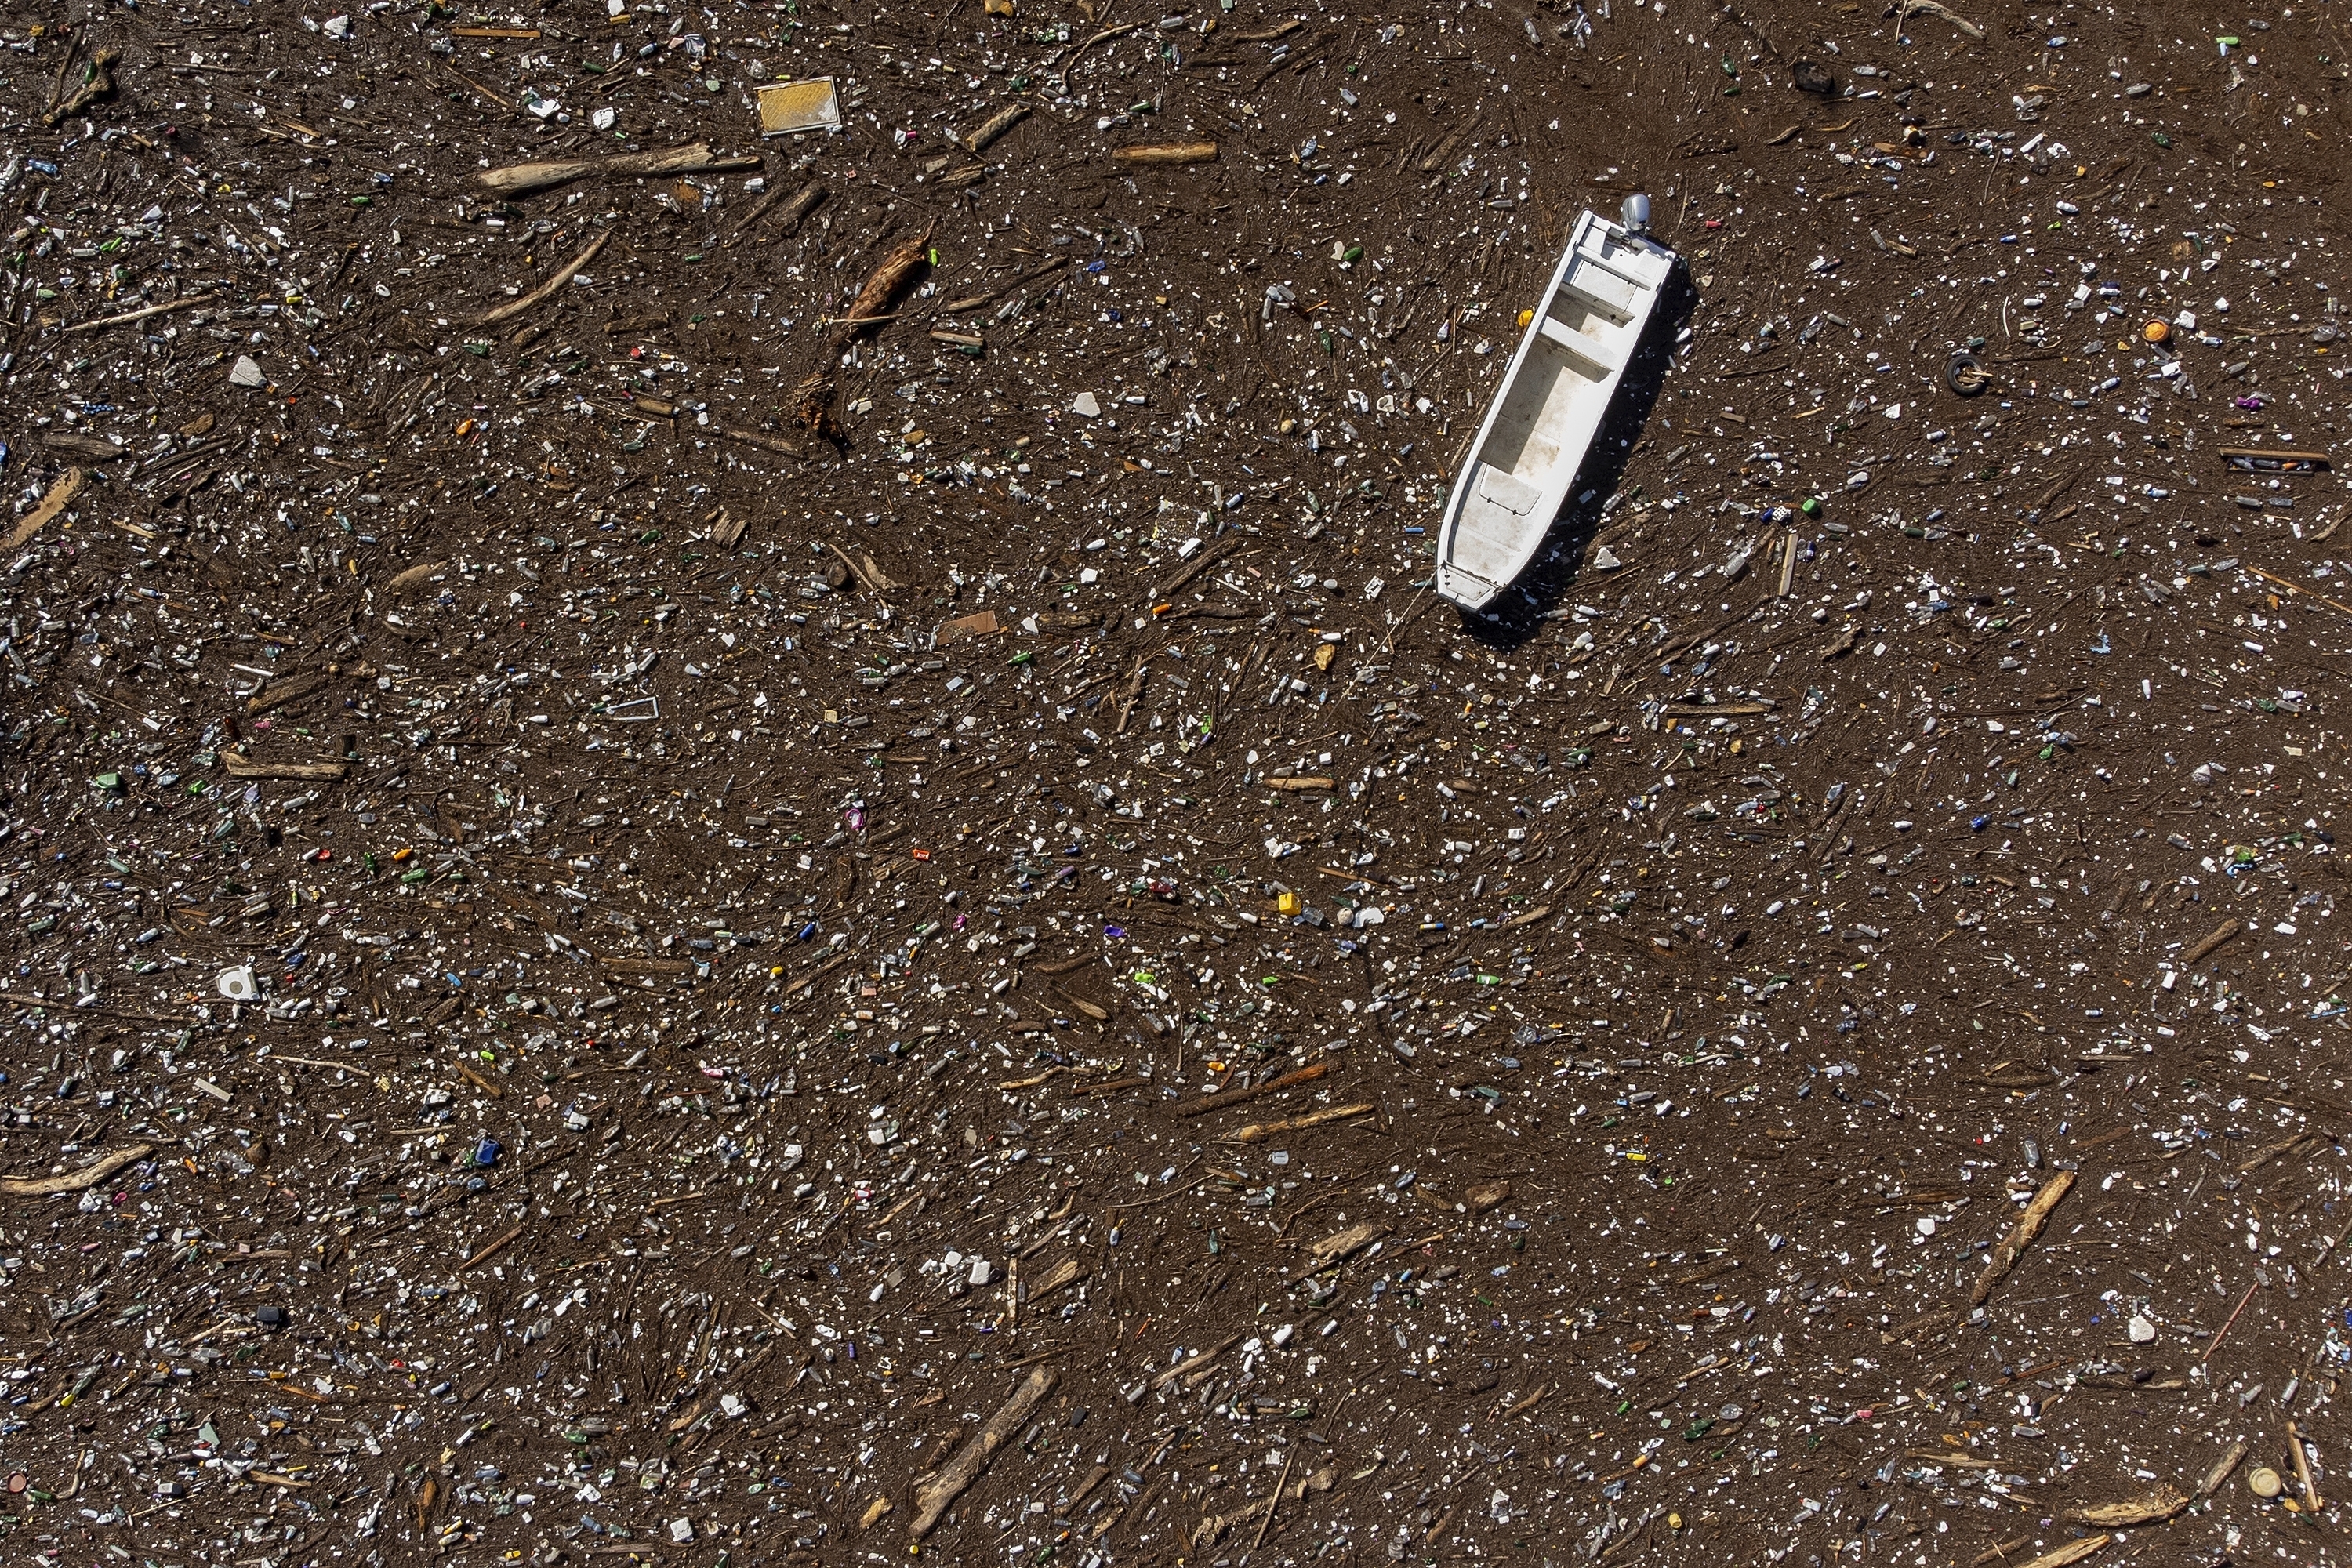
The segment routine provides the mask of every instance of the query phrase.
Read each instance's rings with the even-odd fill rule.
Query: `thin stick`
[[[2223,944],[2241,933],[2244,927],[2242,921],[2233,918],[2224,921],[2207,936],[2189,949],[2180,960],[2180,967],[2185,972]]]
[[[1323,1077],[1328,1070],[1328,1062],[1316,1062],[1286,1073],[1252,1088],[1209,1096],[1171,1107],[1171,1113],[1180,1117],[1196,1116],[1234,1105]]]
[[[1210,566],[1221,563],[1237,552],[1239,545],[1238,542],[1221,548],[1212,548],[1154,592],[1153,597],[1160,599],[1170,598]]]
[[[1364,1102],[1328,1109],[1289,1119],[1262,1124],[1253,1123],[1225,1136],[1219,1142],[1245,1143],[1258,1142],[1276,1133],[1305,1130],[1336,1121],[1349,1120],[1374,1113],[1379,1110],[1377,1103]]]
[[[1139,701],[1149,670],[1149,656],[1139,661],[1129,678],[1114,734],[1123,734],[1133,710]]]
[[[1135,31],[1146,24],[1139,22],[1103,30],[1087,39],[1075,49],[1059,74],[1059,86],[1066,90],[1069,76],[1086,51],[1096,44]]]
[[[1375,660],[1387,658],[1397,636],[1433,599],[1428,599],[1424,591],[1417,594],[1403,616],[1391,625],[1383,639],[1379,653],[1374,656]],[[1349,695],[1371,665],[1367,663],[1360,665],[1341,695],[1343,700]]]
[[[2209,1361],[2250,1300],[2259,1285],[2258,1281],[2249,1285],[2236,1307],[2200,1359],[2200,1365]]]
[[[523,1233],[525,1226],[518,1225],[482,1247],[467,1259],[459,1267],[461,1272],[478,1266],[501,1250]]]
[[[1936,0],[1903,0],[1898,6],[1898,18],[1905,18],[1915,13],[1937,16],[1949,23],[1972,40],[1981,41],[1987,36],[1984,28],[1958,15]]]
[[[2315,1513],[2324,1510],[2325,1504],[2309,1463],[2304,1442],[2294,1421],[2289,1420],[2286,1425],[2290,1454],[2304,1497],[2305,1505]]]
[[[2348,605],[2257,568],[2247,567],[2254,574],[2280,586],[2292,595],[2300,595],[2313,599],[2347,616],[2352,616],[2352,605]]]
[[[1001,285],[980,293],[948,301],[940,307],[940,313],[952,316],[978,310],[1005,294],[1067,264],[1068,257],[1051,258],[1039,266],[1018,275]]]
[[[233,752],[223,751],[219,754],[222,769],[232,777],[269,779],[338,781],[346,775],[349,764],[341,762],[322,763],[256,763]]]
[[[736,222],[730,230],[728,243],[731,244],[734,237],[761,216],[783,195],[783,188],[781,184],[772,189],[741,217]]]
[[[0,1000],[26,1006],[132,1020],[186,1025],[194,1024],[197,1020],[187,1016],[79,1004],[61,998],[46,998],[34,994],[0,993]]]
[[[490,326],[513,318],[536,307],[570,282],[589,262],[593,261],[609,241],[613,231],[608,229],[599,233],[581,253],[527,294],[497,308],[478,319],[477,326]]]
[[[1152,1205],[1190,1191],[1206,1183],[1210,1178],[1205,1175],[1156,1197],[1127,1203],[1104,1205],[1107,1211],[1119,1211]]]
[[[118,314],[79,322],[63,329],[60,336],[69,336],[131,322],[209,302],[218,298],[217,294],[206,293],[175,300],[153,305]]]
[[[511,113],[516,108],[514,101],[489,89],[444,62],[441,67],[447,74],[480,98],[505,112]]]
[[[2339,1230],[2334,1237],[2325,1244],[2310,1267],[2314,1272],[2342,1245],[2347,1235],[2352,1235],[2352,1220],[2347,1220],[2347,1226]]]
[[[1244,1563],[1261,1546],[1269,1531],[1283,1495],[1297,1451],[1296,1444],[1286,1448],[1284,1467],[1258,1531],[1248,1552],[1242,1560]],[[2298,1469],[2302,1468],[2300,1444],[2296,1445]],[[2290,1423],[2290,1436],[2294,1431]]]

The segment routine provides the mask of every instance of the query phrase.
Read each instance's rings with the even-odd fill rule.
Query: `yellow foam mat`
[[[776,135],[814,129],[837,129],[841,123],[840,107],[834,79],[828,77],[763,86],[756,90],[762,135]]]

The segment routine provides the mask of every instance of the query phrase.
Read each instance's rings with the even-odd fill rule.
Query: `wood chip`
[[[2084,1560],[2099,1551],[2112,1540],[2111,1535],[2100,1533],[2074,1541],[2021,1564],[2018,1568],[2063,1568]]]
[[[1003,109],[985,121],[963,139],[963,144],[968,151],[977,154],[1010,130],[1031,111],[1027,104],[1013,104]]]
[[[2011,1231],[1992,1252],[1986,1266],[1970,1290],[1969,1306],[1981,1306],[2036,1239],[2055,1206],[2064,1198],[2077,1177],[2074,1171],[2061,1171],[2046,1183],[2031,1201]]]
[[[2189,1506],[2192,1499],[2171,1486],[2161,1483],[2141,1497],[2111,1503],[2093,1505],[2069,1510],[2063,1516],[2071,1521],[2105,1529],[2130,1528],[2168,1520]]]
[[[348,772],[348,764],[343,763],[254,763],[236,752],[226,749],[217,753],[224,771],[231,776],[238,778],[307,781],[328,781],[342,779]]]
[[[88,476],[81,468],[70,468],[54,482],[39,504],[12,529],[0,550],[14,551],[36,535],[39,530],[64,511],[84,488]]]

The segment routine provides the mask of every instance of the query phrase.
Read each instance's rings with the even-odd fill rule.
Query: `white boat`
[[[1535,559],[1603,424],[1622,374],[1674,267],[1674,254],[1645,237],[1586,210],[1577,220],[1570,240],[1508,364],[1451,495],[1439,531],[1435,584],[1439,595],[1470,610],[1483,609]]]

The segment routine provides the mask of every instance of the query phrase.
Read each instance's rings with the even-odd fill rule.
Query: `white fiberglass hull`
[[[1673,254],[1588,211],[1580,216],[1568,246],[1508,365],[1450,495],[1437,539],[1437,593],[1466,609],[1483,609],[1532,563],[1601,431],[1624,371],[1672,271]]]

